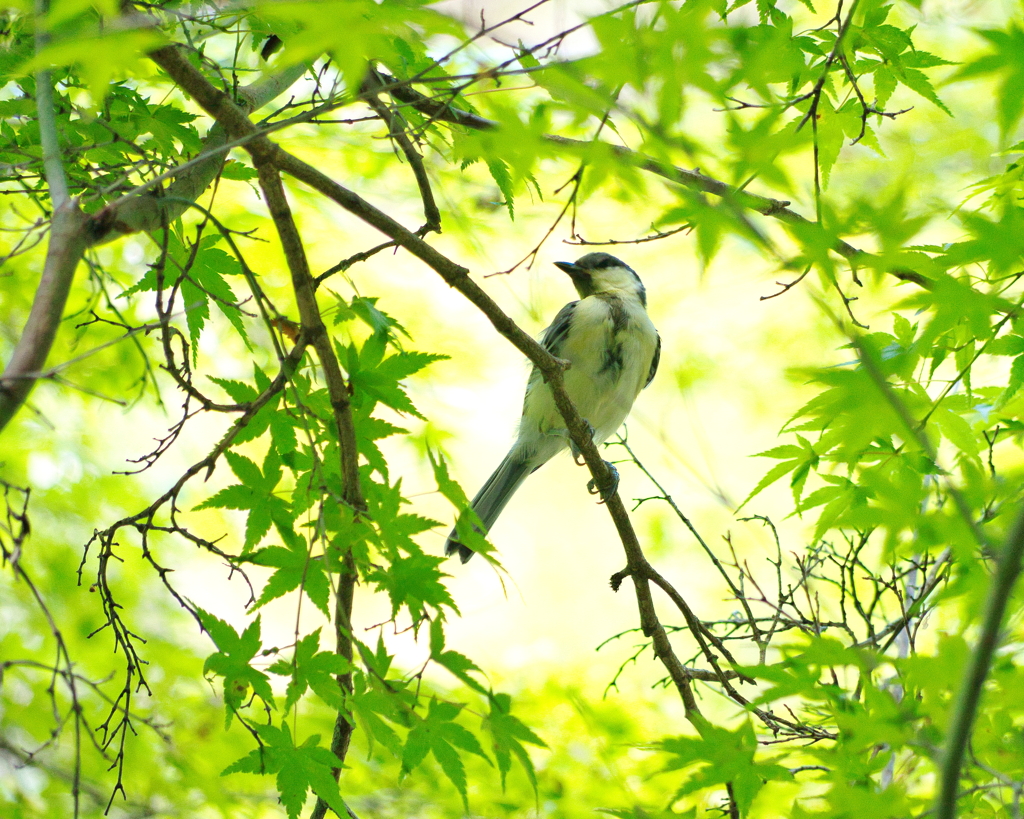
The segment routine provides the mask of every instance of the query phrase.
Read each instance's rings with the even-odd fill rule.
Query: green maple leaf
[[[389,555],[397,556],[400,550],[413,554],[420,554],[423,550],[413,541],[412,536],[439,526],[439,522],[414,514],[403,514],[400,507],[409,503],[401,493],[401,480],[392,485],[373,483],[372,490],[367,492],[367,502],[370,507],[372,518],[377,522],[381,547]]]
[[[167,256],[169,263],[164,272],[163,287],[170,287],[176,279],[180,282],[181,297],[186,313],[186,323],[192,348],[192,356],[194,364],[198,354],[197,342],[210,316],[209,304],[211,300],[232,324],[248,348],[252,349],[243,321],[237,298],[224,276],[241,274],[240,265],[236,259],[213,245],[220,241],[220,235],[203,236],[199,241],[198,247],[188,246],[174,233],[169,231],[167,235]],[[151,268],[137,283],[123,292],[122,298],[138,292],[156,290],[158,283],[157,269]]]
[[[545,742],[517,718],[510,713],[512,700],[508,694],[498,693],[491,698],[491,710],[484,723],[485,728],[490,732],[493,739],[493,749],[504,789],[507,774],[510,769],[513,755],[519,761],[536,793],[537,785],[536,772],[523,743],[527,743],[540,747],[547,747]]]
[[[392,614],[396,615],[403,606],[407,607],[415,623],[426,614],[425,605],[439,610],[443,605],[455,610],[455,603],[442,581],[444,575],[440,568],[446,558],[421,554],[394,557],[386,570],[371,570],[366,576],[374,582],[379,590],[386,590],[392,603]]]
[[[270,427],[275,445],[282,454],[292,452],[296,449],[294,426],[294,421],[287,411],[278,409],[280,398],[279,394],[272,398],[247,422],[242,430],[235,436],[234,444],[240,444],[258,438]],[[210,377],[211,380],[227,392],[233,401],[240,404],[252,402],[271,385],[271,380],[263,370],[254,364],[254,386],[241,381]]]
[[[359,350],[352,344],[346,348],[338,347],[339,357],[344,361],[354,395],[361,401],[367,398],[372,402],[382,403],[400,412],[423,418],[414,405],[400,382],[435,361],[446,359],[448,356],[416,352],[398,352],[385,359],[389,337],[383,332],[377,332],[367,340]]]
[[[369,403],[353,411],[353,422],[355,429],[358,452],[365,457],[369,466],[387,481],[389,474],[387,462],[382,452],[375,442],[395,434],[404,434],[408,431],[389,422],[379,418],[372,417],[373,406]]]
[[[252,553],[247,559],[254,564],[276,568],[253,607],[257,609],[269,602],[301,586],[306,595],[329,618],[329,582],[322,559],[310,557],[305,538],[281,527],[281,535],[287,546],[270,546]]]
[[[198,505],[195,509],[218,508],[230,508],[248,511],[245,534],[244,551],[249,552],[268,532],[272,523],[277,523],[279,530],[287,532],[293,520],[293,516],[286,501],[272,493],[282,478],[280,454],[272,446],[265,457],[262,469],[247,457],[232,451],[225,452],[225,456],[232,470],[242,483],[226,487]]]
[[[408,734],[402,757],[402,773],[408,773],[423,762],[428,753],[432,753],[445,774],[456,787],[463,799],[464,804],[468,810],[467,782],[464,767],[459,750],[470,752],[490,762],[475,736],[454,721],[464,706],[434,699],[430,704],[427,716],[419,721]]]
[[[322,799],[340,816],[349,815],[332,771],[342,765],[342,761],[328,749],[319,746],[320,735],[312,735],[300,746],[295,745],[287,724],[283,722],[280,728],[272,725],[256,725],[255,730],[264,744],[261,748],[253,751],[225,768],[221,775],[240,772],[264,774],[277,774],[276,782],[280,797],[289,819],[297,819],[310,791]]]
[[[197,617],[219,650],[207,658],[204,664],[204,675],[210,673],[224,678],[223,686],[226,711],[226,727],[247,696],[249,688],[271,707],[275,707],[273,694],[266,674],[252,667],[251,662],[262,647],[260,617],[256,618],[240,635],[228,624],[196,606]]]
[[[296,646],[292,662],[280,660],[269,667],[270,672],[284,676],[291,676],[286,693],[285,708],[288,712],[309,688],[335,710],[341,710],[344,706],[341,690],[336,676],[353,671],[353,665],[343,657],[333,652],[318,650],[321,629],[317,630],[301,639]]]
[[[1002,134],[1007,134],[1016,124],[1024,113],[1024,28],[1018,23],[1011,23],[1004,29],[981,30],[976,32],[990,43],[991,51],[964,66],[954,79],[962,80],[996,72],[1003,78],[996,102]]]
[[[475,553],[482,554],[491,564],[500,565],[493,556],[494,548],[481,532],[479,519],[469,505],[469,501],[462,487],[450,477],[446,462],[441,454],[427,451],[439,490],[444,497],[455,506],[459,513],[456,525],[459,541],[471,548]]]

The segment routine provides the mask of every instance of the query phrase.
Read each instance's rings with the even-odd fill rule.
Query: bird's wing
[[[562,347],[568,335],[572,316],[579,302],[575,300],[565,305],[558,313],[550,326],[543,331],[540,341],[541,345],[554,356],[560,357]]]
[[[657,341],[649,372],[644,387],[646,388],[654,378],[658,368],[660,360],[662,342],[661,341],[660,335],[657,336]]]
[[[579,301],[574,301],[567,304],[560,310],[551,324],[541,334],[540,343],[547,351],[556,357],[561,357],[561,352],[567,338],[572,317]],[[544,380],[540,371],[535,365],[531,371],[527,385],[526,396]],[[524,399],[524,413],[525,411],[525,397]]]

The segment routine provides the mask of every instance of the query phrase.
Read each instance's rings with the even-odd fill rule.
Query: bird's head
[[[612,255],[602,252],[593,252],[583,256],[575,262],[554,262],[556,266],[569,275],[577,291],[581,298],[599,294],[617,294],[638,299],[646,307],[646,294],[645,289],[638,275],[626,264]]]

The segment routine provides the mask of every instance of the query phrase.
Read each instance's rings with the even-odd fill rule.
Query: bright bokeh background
[[[629,443],[714,548],[725,552],[724,535],[731,534],[740,554],[756,562],[775,551],[761,525],[738,522],[733,513],[771,463],[751,456],[776,444],[781,426],[811,396],[805,370],[847,361],[842,333],[816,302],[822,296],[833,311],[842,306],[813,279],[776,299],[761,300],[794,275],[733,238],[706,268],[697,257],[692,237],[684,233],[660,241],[609,248],[638,270],[649,290],[651,314],[664,339],[661,369],[628,421]],[[452,589],[464,617],[450,624],[450,640],[497,673],[543,678],[567,669],[599,694],[633,644],[631,637],[596,654],[598,644],[635,624],[635,602],[628,586],[615,595],[606,581],[624,560],[605,512],[585,490],[587,475],[565,455],[542,468],[518,493],[491,534],[507,573],[496,572],[483,561],[451,565]],[[379,306],[409,329],[415,349],[450,352],[453,357],[414,379],[410,393],[431,424],[401,419],[417,436],[384,444],[418,510],[445,523],[423,541],[440,551],[453,512],[435,490],[421,446],[442,447],[469,495],[487,477],[514,437],[528,366],[472,306],[415,259],[385,252],[325,285],[343,295],[380,295]],[[445,220],[455,227],[432,242],[469,268],[505,310],[535,335],[575,293],[552,261],[575,258],[590,249],[571,245],[567,217],[542,248],[534,264],[499,276],[537,243],[561,209],[564,196],[554,194],[576,168],[567,162],[549,161],[540,181],[546,200],[522,193],[514,223],[500,204],[501,195],[478,166],[460,174],[433,168]],[[879,129],[884,159],[862,145],[844,149],[827,193],[840,199],[905,197],[912,213],[915,199],[944,191],[952,208],[968,193],[958,184],[992,161],[993,144],[977,141],[979,133],[995,137],[994,128],[978,127],[977,83],[955,85],[943,92],[954,119],[918,98],[906,98],[913,111]],[[144,453],[176,414],[178,399],[165,385],[166,417],[140,404],[124,409],[43,385],[32,397],[42,417],[24,413],[9,445],[27,454],[23,472],[35,485],[75,493]],[[293,137],[290,148],[336,173],[412,226],[420,216],[411,176],[378,141],[379,163],[345,149],[357,141],[349,130],[317,128]],[[635,513],[636,525],[655,561],[702,613],[733,610],[699,546],[664,504],[651,500]],[[672,201],[671,187],[650,177],[643,192],[617,190],[613,182],[587,200],[579,212],[576,231],[590,242],[647,236],[659,205]],[[376,235],[352,218],[318,203],[300,211],[314,271],[378,241]],[[187,563],[175,573],[191,599],[235,621],[249,592],[209,558],[168,544]],[[925,40],[963,39],[963,15],[990,22],[1006,12],[999,3],[926,5],[917,33]],[[200,421],[159,464],[136,480],[148,492],[166,489],[181,468],[202,457],[202,446],[222,420]],[[252,359],[226,336],[205,338],[200,365],[210,375],[245,378]],[[804,529],[801,520],[785,521],[786,488],[780,486],[761,495],[745,512],[771,515],[780,527],[785,549],[800,551]],[[857,318],[873,328],[890,329],[893,285],[868,282],[854,306]],[[219,196],[237,199],[236,227],[268,230],[252,189],[243,182],[224,182]],[[251,243],[242,249],[264,281],[275,282],[280,304],[288,304],[283,266],[272,247]],[[806,156],[790,162],[795,210],[812,215],[812,177]],[[101,258],[140,270],[152,247],[141,237],[99,251]],[[552,3],[529,32],[533,38],[573,20],[588,4]],[[103,505],[61,525],[71,543],[82,542],[103,519]],[[623,464],[621,491],[629,498],[649,497],[657,492],[636,468]],[[271,607],[267,627],[293,632],[294,616],[284,602]],[[720,114],[696,104],[689,113],[695,128],[722,129]],[[924,229],[922,241],[955,241],[953,225],[937,221]],[[414,666],[421,651],[408,634],[390,637]],[[485,3],[488,20],[508,13],[511,3]],[[636,672],[644,687],[661,672],[643,663]],[[459,3],[464,18],[477,18],[481,5]],[[229,544],[241,518],[222,519]],[[363,624],[387,620],[386,601]],[[232,482],[227,470],[219,469],[209,487]],[[79,351],[65,343],[54,357],[70,357]],[[785,238],[769,224],[766,228],[785,249]],[[314,201],[296,188],[297,203]]]
[[[691,237],[684,233],[660,241],[609,248],[638,271],[648,288],[651,315],[663,338],[661,370],[628,419],[629,444],[716,551],[725,557],[729,535],[740,559],[773,581],[775,545],[762,525],[737,520],[735,510],[771,463],[751,456],[776,444],[785,421],[812,395],[807,371],[848,361],[843,331],[821,306],[841,312],[839,298],[812,278],[779,298],[761,300],[794,276],[740,240],[727,239],[710,266],[700,262]],[[637,626],[636,605],[629,582],[613,594],[607,580],[625,561],[606,513],[586,491],[587,472],[565,455],[529,478],[491,533],[505,571],[496,571],[483,560],[450,564],[451,589],[463,616],[448,623],[448,645],[472,657],[507,691],[543,686],[551,712],[536,717],[565,743],[552,753],[570,753],[573,740],[566,713],[585,714],[584,701],[598,701],[638,641],[631,633],[597,651],[607,639]],[[385,252],[326,283],[341,295],[377,295],[380,308],[399,319],[412,336],[410,348],[452,355],[412,380],[409,393],[430,424],[409,417],[398,421],[415,435],[385,442],[385,452],[418,511],[443,523],[421,539],[427,549],[439,554],[454,513],[435,489],[424,448],[440,448],[470,496],[500,460],[513,438],[528,369],[522,359],[459,294],[409,255]],[[166,414],[143,402],[125,408],[44,383],[3,443],[7,480],[33,483],[34,549],[79,549],[93,532],[165,490],[216,438],[223,420],[199,418],[157,466],[134,479],[110,476],[144,453],[177,416],[180,400],[165,383]],[[448,231],[430,241],[469,269],[501,306],[528,331],[537,335],[574,292],[553,263],[590,250],[572,245],[567,218],[544,244],[532,266],[495,276],[529,253],[559,213],[565,196],[554,193],[576,170],[569,162],[548,161],[539,180],[545,200],[522,191],[512,222],[493,183],[476,165],[463,173],[431,167]],[[894,103],[914,110],[878,129],[885,158],[862,146],[843,149],[827,195],[840,201],[904,199],[910,214],[922,208],[948,214],[968,195],[964,182],[1000,165],[996,129],[984,105],[984,80],[943,89],[953,119],[903,88]],[[284,143],[413,227],[421,220],[412,179],[382,139],[372,143],[379,157],[368,160],[364,139],[343,126],[298,132]],[[635,511],[634,522],[649,556],[703,618],[728,617],[735,604],[698,544],[665,504],[652,499]],[[654,216],[674,196],[669,186],[651,177],[642,191],[619,190],[611,181],[582,205],[575,227],[589,241],[647,236]],[[249,590],[216,559],[181,544],[163,542],[161,562],[176,565],[173,583],[186,598],[240,627]],[[369,228],[291,188],[315,272],[380,240]],[[1006,17],[1010,3],[926,2],[915,36],[938,52],[970,54],[981,45],[963,27],[992,24]],[[647,653],[618,680],[622,708],[666,734],[684,730],[680,708],[668,697],[640,707],[664,672]],[[176,612],[148,569],[128,561],[122,582],[147,590],[141,631],[208,651],[193,622]],[[803,520],[786,517],[791,505],[785,482],[762,493],[742,514],[768,514],[780,529],[783,551],[800,553],[809,530]],[[199,361],[205,375],[248,378],[253,358],[225,332],[205,338]],[[868,280],[853,308],[859,321],[888,331],[900,288]],[[234,228],[271,235],[254,191],[243,182],[224,182],[218,196],[236,201]],[[283,265],[273,246],[249,242],[242,248],[281,306],[289,303]],[[750,190],[792,199],[794,210],[813,215],[811,161],[806,154],[790,160],[793,191]],[[263,610],[266,643],[291,643],[297,625],[294,601],[286,597]],[[152,249],[145,238],[132,238],[98,251],[101,260],[141,274]],[[123,347],[103,351],[65,374],[83,384],[92,369],[123,363],[126,385],[139,373],[138,361]],[[563,27],[592,5],[556,2],[514,37],[541,39],[546,27]],[[427,647],[389,625],[380,630],[404,667],[414,670],[426,658]],[[226,551],[239,548],[243,517],[210,511],[192,517],[211,533],[224,532]],[[358,589],[356,626],[368,632],[390,617],[386,598]],[[620,463],[623,496],[642,499],[657,493],[638,468]],[[505,15],[514,4],[452,2],[466,20]],[[723,128],[721,115],[695,103],[688,113],[693,129],[715,134]],[[921,244],[959,239],[956,223],[935,219],[921,230]],[[184,496],[184,510],[232,479],[224,467]],[[99,623],[86,581],[71,597],[83,621]],[[54,361],[79,355],[70,325],[55,348]],[[303,631],[319,624],[308,604],[300,621]],[[664,598],[656,599],[666,622],[676,622]],[[630,729],[622,741],[640,741],[643,732]],[[764,225],[785,252],[782,232]],[[701,169],[714,176],[714,156]]]

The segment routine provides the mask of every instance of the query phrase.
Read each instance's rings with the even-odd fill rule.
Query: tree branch
[[[315,295],[315,286],[308,265],[302,242],[293,218],[279,173],[264,154],[256,150],[253,155],[259,174],[259,182],[282,244],[291,274],[303,335],[315,350],[320,361],[333,410],[340,451],[340,464],[343,481],[343,501],[358,514],[366,510],[359,484],[357,445],[347,386],[318,307]]]
[[[166,46],[149,55],[161,67],[234,138],[258,135],[244,143],[259,173],[259,183],[280,239],[290,271],[304,339],[315,349],[324,375],[335,421],[343,488],[342,500],[357,516],[367,510],[359,482],[357,443],[349,398],[349,391],[320,313],[315,293],[316,285],[310,272],[303,244],[292,214],[276,162],[280,149],[259,133],[243,111],[226,94],[216,89],[185,57],[177,46]],[[349,552],[344,557],[336,594],[334,623],[337,653],[351,662],[353,655],[351,635],[351,617],[357,572],[352,556]],[[337,780],[349,746],[354,725],[342,708],[336,716],[331,749],[340,762],[332,772]],[[338,684],[346,693],[352,690],[352,674],[338,675]],[[323,798],[318,798],[313,814],[314,819],[322,819],[328,807]]]
[[[385,102],[381,101],[376,92],[383,84],[377,73],[371,70],[361,89],[366,96],[366,101],[388,127],[388,136],[398,144],[413,171],[423,204],[425,222],[418,232],[421,237],[429,232],[441,232],[441,219],[422,158],[406,131],[405,124],[400,115],[396,114]]]
[[[736,206],[757,212],[790,225],[812,227],[815,223],[788,207],[789,202],[751,193],[695,171],[687,170],[652,158],[624,147],[608,144],[608,148],[618,157],[643,170],[685,187],[714,195]],[[435,119],[452,123],[476,130],[492,130],[501,126],[498,122],[454,108],[450,103],[430,98],[407,85],[399,84],[391,78],[385,76],[386,81],[397,83],[387,90],[394,97]],[[880,259],[876,255],[857,248],[841,239],[836,239],[831,248],[855,266],[883,267]],[[886,272],[898,279],[911,282],[925,288],[930,287],[930,281],[917,271],[899,267],[887,267]],[[584,149],[590,146],[590,142],[554,135],[548,135],[544,138],[551,143],[565,147]]]
[[[201,153],[182,168],[166,191],[152,190],[118,199],[96,214],[91,227],[91,242],[98,245],[132,233],[154,231],[172,222],[187,210],[190,202],[196,201],[218,176],[229,151],[233,147],[225,129],[216,122],[205,137]],[[237,90],[236,94],[244,110],[250,113],[262,108],[294,84],[307,71],[307,66],[300,64],[285,69]]]
[[[36,106],[44,171],[52,204],[55,209],[63,206],[69,199],[68,187],[63,165],[56,120],[51,71],[43,69],[36,72]],[[48,9],[47,0],[36,0],[35,9],[36,19],[35,47],[37,55],[47,45],[49,38],[43,19]]]
[[[9,363],[0,377],[0,433],[4,429],[26,400],[46,362],[64,311],[77,265],[88,247],[115,239],[130,233],[156,230],[179,217],[216,179],[229,148],[227,133],[221,125],[214,125],[206,137],[199,161],[190,163],[165,192],[156,191],[125,198],[91,216],[85,216],[70,197],[61,161],[51,79],[48,71],[39,71],[36,77],[36,97],[45,172],[54,210],[44,271],[26,324]],[[305,70],[305,66],[294,66],[237,91],[250,111],[263,107],[297,80]],[[45,44],[45,34],[37,34],[37,48]]]
[[[358,516],[367,509],[359,482],[357,441],[349,398],[349,391],[320,313],[315,293],[316,285],[310,272],[302,241],[289,206],[279,172],[270,160],[271,152],[260,150],[265,144],[253,141],[251,153],[259,175],[259,182],[282,244],[290,270],[303,333],[309,339],[319,358],[326,383],[336,425],[343,489],[342,501]],[[337,653],[351,663],[353,656],[351,621],[355,586],[358,575],[350,550],[344,556],[336,594],[334,622]],[[340,762],[331,770],[336,781],[340,777],[341,765],[347,754],[354,726],[343,708],[336,713],[331,749]],[[353,687],[352,673],[338,675],[338,683],[345,694],[351,694]],[[319,796],[311,817],[322,819],[329,805]]]
[[[467,269],[453,262],[379,209],[317,170],[277,147],[275,158],[279,168],[318,191],[391,238],[394,242],[422,260],[484,313],[498,332],[524,354],[541,372],[549,386],[572,439],[579,449],[599,487],[609,487],[612,482],[611,473],[593,441],[588,427],[565,392],[563,381],[564,362],[554,357],[514,322],[469,275]],[[618,492],[610,496],[606,504],[627,555],[627,570],[633,579],[644,633],[652,639],[656,654],[666,667],[684,703],[688,716],[700,730],[703,722],[685,669],[674,653],[667,635],[656,614],[648,578],[649,567]]]
[[[1004,618],[1006,607],[1020,572],[1024,551],[1024,509],[1015,521],[1002,550],[987,598],[981,634],[960,688],[947,735],[946,747],[942,758],[940,787],[935,809],[936,819],[954,819],[962,764],[971,733],[982,691],[999,639],[999,632]]]
[[[40,70],[36,75],[36,101],[45,175],[54,211],[44,270],[24,329],[11,358],[0,379],[0,433],[4,429],[27,398],[37,380],[35,374],[43,369],[57,332],[77,265],[86,250],[85,227],[87,218],[69,196],[66,178],[62,163],[50,71]],[[41,21],[47,10],[46,0],[36,0],[36,45],[37,53],[47,44],[48,36]]]

